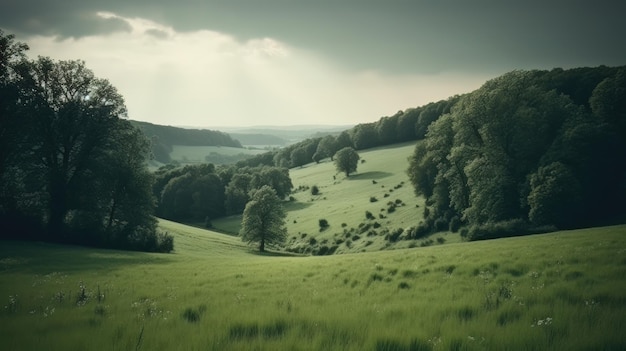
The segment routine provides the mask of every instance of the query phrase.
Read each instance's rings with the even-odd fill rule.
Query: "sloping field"
[[[318,164],[310,163],[301,168],[290,169],[290,175],[294,188],[292,201],[284,203],[287,213],[286,224],[289,235],[285,246],[288,250],[303,253],[315,253],[322,249],[337,253],[376,251],[384,249],[424,245],[427,240],[429,244],[460,242],[460,235],[450,233],[440,233],[423,240],[404,240],[402,235],[395,241],[386,240],[387,233],[415,226],[423,219],[424,198],[415,196],[406,171],[408,167],[408,158],[413,152],[416,142],[412,142],[359,151],[362,162],[358,166],[357,171],[348,177],[336,171],[335,164],[327,158]],[[212,225],[221,230],[236,234],[239,230],[241,215],[214,220]],[[322,231],[319,225],[320,219],[325,219],[330,226]],[[315,185],[319,190],[319,195],[312,195],[311,189]],[[370,212],[374,219],[366,219],[366,212]]]
[[[256,150],[252,149],[217,146],[195,146],[173,145],[173,149],[170,155],[171,159],[184,163],[188,163],[192,164],[199,163],[206,163],[206,156],[216,155],[233,156],[242,154],[247,155],[253,155],[266,152],[266,150]]]
[[[172,254],[152,254],[91,249],[36,243],[0,242],[0,349],[5,350],[547,350],[626,350],[626,225],[442,246],[318,257],[286,257],[256,254],[236,238],[161,220],[160,226],[175,236],[176,251]]]

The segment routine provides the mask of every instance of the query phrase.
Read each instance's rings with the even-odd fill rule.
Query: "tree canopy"
[[[417,145],[408,170],[409,175],[417,193],[426,196],[431,207],[430,215],[422,225],[430,229],[435,220],[449,222],[455,217],[476,228],[514,220],[526,223],[530,226],[554,226],[558,228],[571,228],[619,220],[626,209],[626,167],[625,122],[626,81],[623,77],[626,69],[601,67],[596,70],[515,71],[489,81],[479,89],[458,99],[450,110],[430,124],[425,140]]]
[[[354,149],[350,147],[345,147],[337,152],[335,155],[335,163],[337,171],[345,173],[346,177],[348,177],[350,173],[356,172],[358,164],[360,157]]]
[[[36,222],[42,226],[30,233],[38,239],[148,250],[172,250],[159,245],[156,230],[156,221],[152,216],[154,205],[150,190],[152,179],[145,162],[149,154],[149,141],[125,119],[126,108],[122,97],[107,80],[98,78],[80,61],[55,61],[43,56],[29,61],[19,50],[25,46],[2,44],[2,50],[8,52],[12,58],[3,64],[2,87],[12,91],[3,102],[3,121],[10,121],[2,140],[11,146],[3,157],[0,169],[3,185],[0,201],[0,214],[4,222],[11,222],[18,227],[27,227]],[[10,42],[13,38],[0,34],[1,42]]]
[[[286,214],[280,200],[273,189],[266,185],[252,193],[251,199],[245,206],[240,234],[242,240],[249,243],[254,242],[259,242],[259,251],[264,253],[266,244],[282,244],[286,238],[287,232],[285,226],[285,220]]]

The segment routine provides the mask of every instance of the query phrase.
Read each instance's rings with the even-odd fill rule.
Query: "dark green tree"
[[[249,192],[253,189],[252,184],[253,178],[250,174],[244,173],[237,173],[232,178],[225,190],[225,206],[228,214],[240,214],[244,209],[246,204],[249,200]]]
[[[240,234],[242,240],[249,243],[254,242],[259,242],[259,251],[264,253],[266,244],[279,244],[283,243],[286,237],[287,233],[285,226],[285,220],[286,214],[280,200],[273,189],[268,186],[263,186],[252,194],[251,199],[245,206]]]
[[[352,129],[352,133],[351,138],[353,142],[355,149],[360,150],[369,148],[374,147],[379,145],[379,141],[378,134],[376,128],[376,123],[364,123],[356,126]]]
[[[529,220],[536,225],[542,225],[551,224],[563,229],[569,228],[577,222],[581,215],[582,203],[582,190],[578,181],[568,167],[559,162],[554,162],[544,167],[540,167],[530,178],[531,191],[528,197],[528,203],[530,207],[529,215]]]
[[[334,155],[338,149],[337,148],[337,143],[336,138],[332,135],[327,135],[322,138],[319,143],[316,152],[320,161],[322,158],[330,157],[333,162]]]
[[[42,203],[46,204],[46,214],[48,231],[51,236],[61,235],[65,230],[65,220],[69,210],[80,206],[77,195],[87,190],[80,187],[84,182],[85,177],[95,176],[89,171],[103,155],[109,152],[107,140],[111,140],[119,117],[125,116],[126,110],[122,97],[108,81],[96,78],[91,70],[86,68],[83,61],[63,61],[55,62],[48,58],[41,57],[33,62],[25,62],[19,67],[20,96],[25,107],[24,113],[31,117],[31,138],[28,142],[31,146],[29,153],[25,158],[32,162],[28,167],[38,169],[44,185]]]
[[[345,173],[347,178],[351,172],[356,172],[358,164],[360,157],[354,149],[350,147],[346,147],[338,151],[335,155],[335,163],[337,171]]]
[[[303,166],[311,160],[311,157],[307,157],[307,152],[306,148],[302,146],[303,147],[298,147],[292,150],[290,155],[291,165],[293,167],[301,167]]]

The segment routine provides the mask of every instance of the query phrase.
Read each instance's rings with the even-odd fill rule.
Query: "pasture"
[[[294,188],[291,201],[284,203],[287,214],[286,224],[289,234],[285,247],[294,252],[307,253],[325,247],[339,253],[363,252],[422,245],[426,242],[431,243],[451,243],[460,241],[460,235],[449,233],[439,233],[423,240],[398,240],[391,242],[385,238],[385,229],[390,231],[416,226],[423,218],[424,198],[415,196],[413,188],[406,173],[408,157],[413,153],[415,142],[405,143],[359,151],[361,159],[356,172],[347,177],[342,173],[336,171],[334,162],[327,158],[318,164],[310,163],[303,167],[291,169],[290,174]],[[212,225],[219,230],[235,234],[238,233],[241,216],[214,219]],[[320,230],[319,219],[325,219],[330,224],[325,230]],[[316,185],[320,193],[313,196],[310,189]],[[366,212],[371,212],[373,219],[366,219]]]
[[[175,252],[167,255],[92,249],[39,243],[2,242],[0,248],[0,344],[2,350],[526,350],[560,349],[626,350],[626,225],[486,241],[320,257],[306,256],[260,255],[234,237],[160,220],[160,226],[175,236]]]

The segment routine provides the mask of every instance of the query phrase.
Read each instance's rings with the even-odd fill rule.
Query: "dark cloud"
[[[42,34],[75,37],[128,29],[123,21],[95,19],[95,11],[110,11],[122,16],[147,18],[173,27],[179,31],[207,29],[228,33],[243,41],[253,38],[272,37],[294,46],[312,50],[329,57],[352,69],[373,69],[402,73],[438,72],[443,70],[497,72],[520,68],[543,68],[606,64],[611,65],[626,64],[626,47],[620,43],[626,32],[626,23],[623,19],[626,3],[609,0],[503,1],[445,1],[400,0],[383,2],[371,0],[317,1],[278,0],[258,1],[228,0],[130,1],[121,0],[97,1],[82,1],[2,0],[5,11],[0,11],[0,26],[7,31],[25,35]]]

